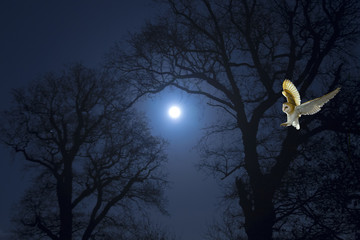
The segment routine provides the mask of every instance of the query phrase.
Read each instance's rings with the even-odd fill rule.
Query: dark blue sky
[[[121,40],[128,31],[137,31],[145,21],[159,13],[160,9],[148,0],[113,0],[97,1],[73,0],[59,1],[40,0],[34,1],[20,0],[0,1],[0,27],[1,31],[0,46],[0,110],[4,110],[9,106],[11,97],[11,89],[23,86],[47,72],[62,70],[65,64],[80,62],[91,67],[95,67],[102,63],[104,54],[108,51],[115,42]],[[214,204],[219,196],[218,188],[214,181],[197,172],[194,167],[198,159],[196,150],[190,151],[200,137],[200,129],[208,120],[205,116],[204,106],[194,97],[190,97],[177,91],[167,90],[156,97],[139,103],[139,108],[145,112],[149,119],[154,134],[163,136],[169,140],[169,179],[172,183],[172,189],[168,191],[170,219],[162,219],[181,236],[186,240],[201,239],[200,235],[206,222],[210,222],[216,208]],[[21,169],[21,163],[18,159],[14,160],[5,147],[0,146],[1,155],[0,164],[0,236],[10,228],[9,220],[12,204],[19,200],[29,178]],[[167,117],[167,109],[173,103],[178,103],[182,108],[183,114],[181,119],[175,121]]]

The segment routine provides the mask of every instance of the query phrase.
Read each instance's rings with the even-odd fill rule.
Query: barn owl
[[[287,114],[287,122],[281,124],[281,126],[294,126],[298,131],[300,128],[299,122],[299,118],[302,115],[312,115],[320,111],[322,106],[335,96],[340,90],[340,87],[331,92],[323,96],[306,102],[302,104],[301,103],[300,95],[297,89],[293,83],[289,79],[285,79],[283,83],[283,89],[282,94],[287,98],[287,102],[282,104],[282,111]]]

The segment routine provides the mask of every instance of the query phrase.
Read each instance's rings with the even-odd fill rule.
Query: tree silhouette
[[[20,223],[17,230],[21,238],[38,238],[47,237],[53,239],[108,239],[114,236],[126,236],[125,232],[130,229],[129,224],[136,219],[135,215],[140,215],[144,206],[152,205],[164,212],[164,203],[163,190],[166,185],[165,175],[162,169],[166,159],[164,152],[165,142],[161,139],[152,136],[142,116],[129,108],[129,99],[122,83],[112,81],[110,77],[79,65],[73,65],[60,74],[51,73],[34,83],[27,89],[14,90],[15,105],[5,112],[2,128],[2,141],[21,155],[34,170],[35,178],[32,186],[26,194],[20,206],[17,219]]]
[[[129,42],[132,48],[125,52],[114,49],[108,64],[121,75],[125,75],[134,80],[138,80],[137,84],[145,91],[174,86],[188,93],[199,95],[207,99],[209,105],[223,111],[219,120],[203,140],[204,159],[201,164],[229,185],[234,186],[235,190],[232,194],[238,200],[244,220],[243,226],[249,240],[273,239],[274,231],[285,214],[277,208],[279,191],[282,190],[289,170],[301,155],[303,147],[320,136],[330,137],[329,131],[348,133],[359,132],[350,127],[350,123],[339,124],[330,113],[325,121],[320,119],[325,110],[319,114],[301,120],[301,132],[292,128],[280,129],[279,125],[286,117],[281,111],[281,83],[286,78],[291,79],[298,88],[303,99],[312,99],[332,90],[340,84],[345,84],[342,76],[351,66],[347,60],[351,55],[352,46],[359,38],[359,5],[357,1],[311,1],[307,0],[285,1],[258,1],[242,0],[216,1],[206,0],[192,1],[182,0],[176,1],[168,0],[169,13],[156,22],[148,25],[139,33],[133,35]],[[341,94],[332,102],[341,101]]]

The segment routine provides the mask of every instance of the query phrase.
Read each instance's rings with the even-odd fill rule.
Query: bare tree
[[[218,1],[204,0],[194,1],[182,0],[176,1],[168,0],[169,13],[158,21],[147,26],[141,33],[133,35],[130,41],[131,47],[128,52],[114,51],[109,64],[121,74],[132,76],[143,90],[161,89],[167,86],[174,86],[188,93],[199,95],[207,99],[210,106],[220,109],[225,113],[205,138],[204,159],[201,164],[229,184],[235,183],[235,192],[231,195],[236,197],[244,218],[243,225],[249,240],[272,239],[275,226],[285,216],[276,208],[277,195],[283,185],[292,163],[301,156],[302,148],[318,137],[330,137],[330,132],[359,134],[358,128],[352,128],[353,124],[346,122],[339,123],[331,113],[326,114],[326,120],[320,119],[326,111],[302,120],[302,130],[297,132],[294,128],[280,129],[279,125],[285,117],[281,110],[281,82],[288,77],[299,87],[300,95],[305,99],[311,99],[333,89],[340,84],[345,85],[343,76],[352,66],[348,64],[353,46],[359,35],[359,5],[357,1],[311,1],[307,0],[285,1],[260,1],[240,0]]]
[[[80,239],[112,239],[115,233],[122,235],[127,228],[127,223],[136,215],[142,213],[145,205],[155,206],[165,213],[163,191],[166,184],[166,176],[162,169],[167,158],[164,152],[165,143],[162,139],[152,136],[146,125],[144,117],[130,108],[125,87],[114,81],[105,74],[101,74],[80,65],[74,65],[60,74],[48,74],[28,88],[14,91],[15,105],[5,112],[2,128],[2,141],[21,155],[34,170],[36,177],[33,185],[23,199],[17,218],[20,222],[18,231],[21,238]]]

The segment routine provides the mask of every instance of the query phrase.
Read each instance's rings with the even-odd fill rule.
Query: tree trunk
[[[249,177],[249,183],[244,183],[240,178],[236,180],[237,188],[240,200],[239,203],[244,213],[245,219],[245,230],[249,240],[272,240],[272,230],[276,217],[272,200],[273,199],[274,187],[269,176],[261,172],[256,149],[256,134],[257,128],[253,127],[254,128],[249,127],[247,130],[247,134],[243,134],[244,149],[245,155],[245,168]],[[255,130],[252,133],[251,130]]]
[[[59,207],[60,215],[60,225],[59,240],[72,240],[72,226],[73,224],[72,211],[72,166],[71,161],[64,160],[64,168],[63,172],[58,181],[57,186],[57,191]]]
[[[245,229],[249,240],[272,240],[272,228],[274,223],[275,215],[274,209],[271,200],[263,200],[257,207],[255,203],[255,207],[252,211],[251,215],[245,218]]]
[[[267,191],[270,189],[265,185],[268,185],[263,180],[263,186],[257,185],[259,186],[254,192],[254,194],[250,194],[246,186],[240,178],[236,179],[236,184],[239,196],[239,204],[243,211],[245,219],[245,230],[249,240],[272,240],[272,228],[274,224],[276,215],[275,214],[274,208],[272,200],[272,191]]]

